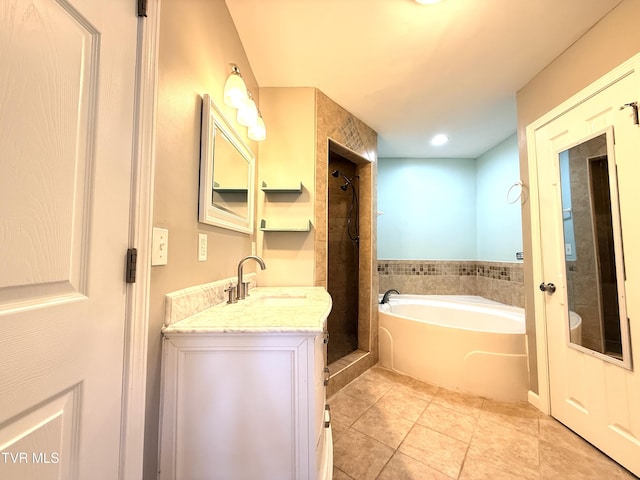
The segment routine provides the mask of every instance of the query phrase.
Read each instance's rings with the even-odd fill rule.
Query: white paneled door
[[[636,124],[634,102],[640,101],[639,74],[632,67],[618,75],[611,74],[592,87],[563,112],[549,115],[549,121],[528,132],[535,134],[533,150],[537,167],[535,175],[538,186],[540,264],[536,322],[544,321],[546,326],[546,350],[548,354],[548,383],[551,415],[556,418],[630,470],[640,476],[640,253],[640,229],[638,219],[640,164],[640,126]]]
[[[0,479],[117,479],[120,459],[125,311],[124,261],[128,242],[133,130],[137,23],[134,0],[0,0]]]

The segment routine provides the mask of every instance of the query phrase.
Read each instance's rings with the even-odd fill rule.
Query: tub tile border
[[[382,276],[388,275],[440,276],[445,275],[482,277],[519,283],[523,283],[523,263],[476,261],[445,261],[423,260],[379,260],[377,267],[378,274]]]

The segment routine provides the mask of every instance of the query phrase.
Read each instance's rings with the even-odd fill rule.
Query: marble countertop
[[[233,304],[221,303],[164,327],[162,331],[165,336],[194,333],[260,333],[273,332],[286,333],[323,332],[324,322],[330,312],[332,304],[331,297],[323,287],[257,287],[250,290],[250,296]]]

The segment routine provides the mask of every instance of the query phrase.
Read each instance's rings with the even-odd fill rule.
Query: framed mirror
[[[255,156],[215,104],[206,93],[203,97],[201,143],[199,199],[198,218],[199,222],[246,233],[253,233],[253,227],[255,164]]]

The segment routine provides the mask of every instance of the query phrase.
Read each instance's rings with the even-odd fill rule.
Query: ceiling
[[[316,87],[379,133],[378,157],[455,158],[476,158],[516,132],[516,92],[622,0],[447,0],[435,5],[419,5],[412,0],[225,0],[235,24],[259,87],[294,86]],[[430,146],[430,138],[437,133],[446,133],[451,140],[442,147]]]

